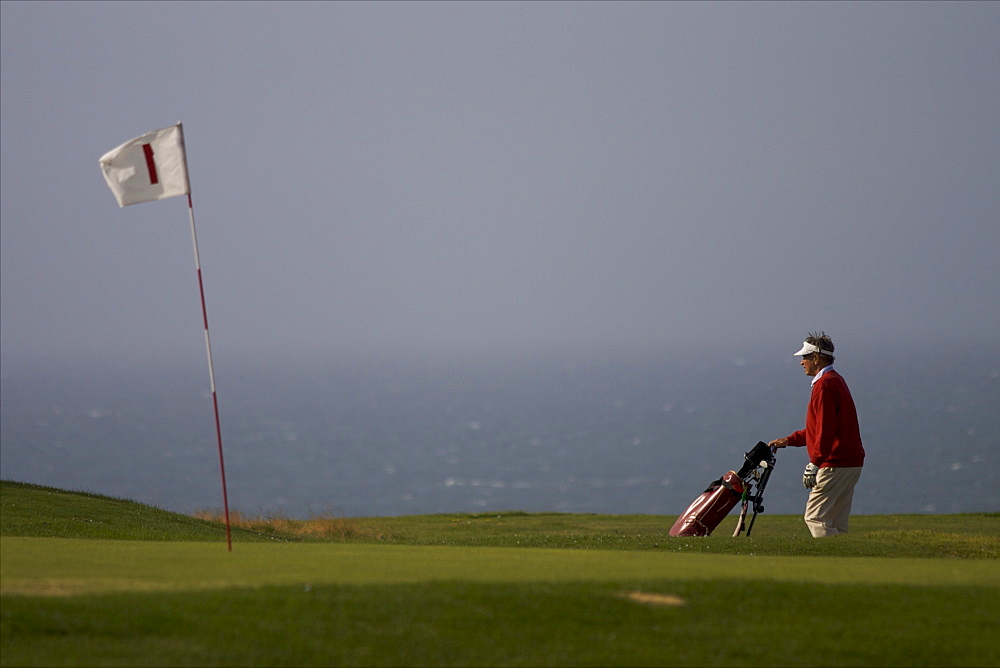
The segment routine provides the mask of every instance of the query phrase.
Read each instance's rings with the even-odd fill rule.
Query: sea
[[[222,511],[224,479],[229,508],[245,514],[305,519],[318,515],[360,517],[447,513],[537,512],[677,515],[716,478],[740,466],[751,447],[802,428],[811,385],[794,358],[767,349],[721,354],[648,353],[625,355],[381,355],[338,359],[249,357],[214,369],[223,449],[221,458],[205,359],[182,365],[170,362],[6,361],[0,371],[0,475],[5,479],[127,498],[177,512]],[[1000,366],[975,350],[928,346],[923,349],[856,351],[834,365],[848,382],[857,405],[867,460],[854,498],[854,514],[944,514],[1000,511]],[[801,513],[807,496],[800,479],[807,460],[804,448],[781,449],[764,497],[764,513]]]

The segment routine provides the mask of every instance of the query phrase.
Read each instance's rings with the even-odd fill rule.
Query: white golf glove
[[[818,467],[810,461],[806,467],[803,474],[803,484],[805,488],[809,489],[813,488],[817,484],[816,477],[819,467]]]

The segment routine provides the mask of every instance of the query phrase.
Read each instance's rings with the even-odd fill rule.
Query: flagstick
[[[191,194],[190,189],[187,195],[189,208],[189,214],[197,273],[202,307],[205,337],[209,371],[210,385],[214,409],[216,430],[222,485],[228,551],[232,551],[231,533],[222,442],[221,427],[215,381],[206,305],[197,239]]]

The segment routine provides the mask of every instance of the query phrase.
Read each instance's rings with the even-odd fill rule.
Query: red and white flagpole
[[[221,428],[212,354],[206,303],[196,230],[189,175],[188,177],[187,192],[188,207],[195,263],[201,301],[210,386],[214,412],[215,426],[218,454],[219,458],[227,542],[227,550],[232,552],[231,530],[223,451]],[[183,152],[184,158],[184,169],[186,176],[190,173],[187,168],[186,147]],[[183,134],[182,123],[177,123],[180,129],[183,142]]]
[[[215,380],[205,296],[204,290],[191,193],[190,188],[187,195],[196,269],[201,300],[211,393],[213,403],[221,478],[228,550],[232,551],[230,520],[222,442],[221,427]]]
[[[221,477],[228,550],[232,551],[231,530],[219,414],[205,298],[184,141],[182,124],[154,131],[125,143],[102,156],[100,162],[105,179],[120,206],[152,201],[187,194],[190,222],[202,309],[211,391],[214,409]]]

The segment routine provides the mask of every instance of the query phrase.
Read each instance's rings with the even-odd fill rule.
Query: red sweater
[[[806,446],[810,461],[820,467],[863,467],[865,453],[862,444],[855,404],[845,381],[835,370],[829,369],[813,384],[807,411],[805,428],[788,436],[788,446]]]

